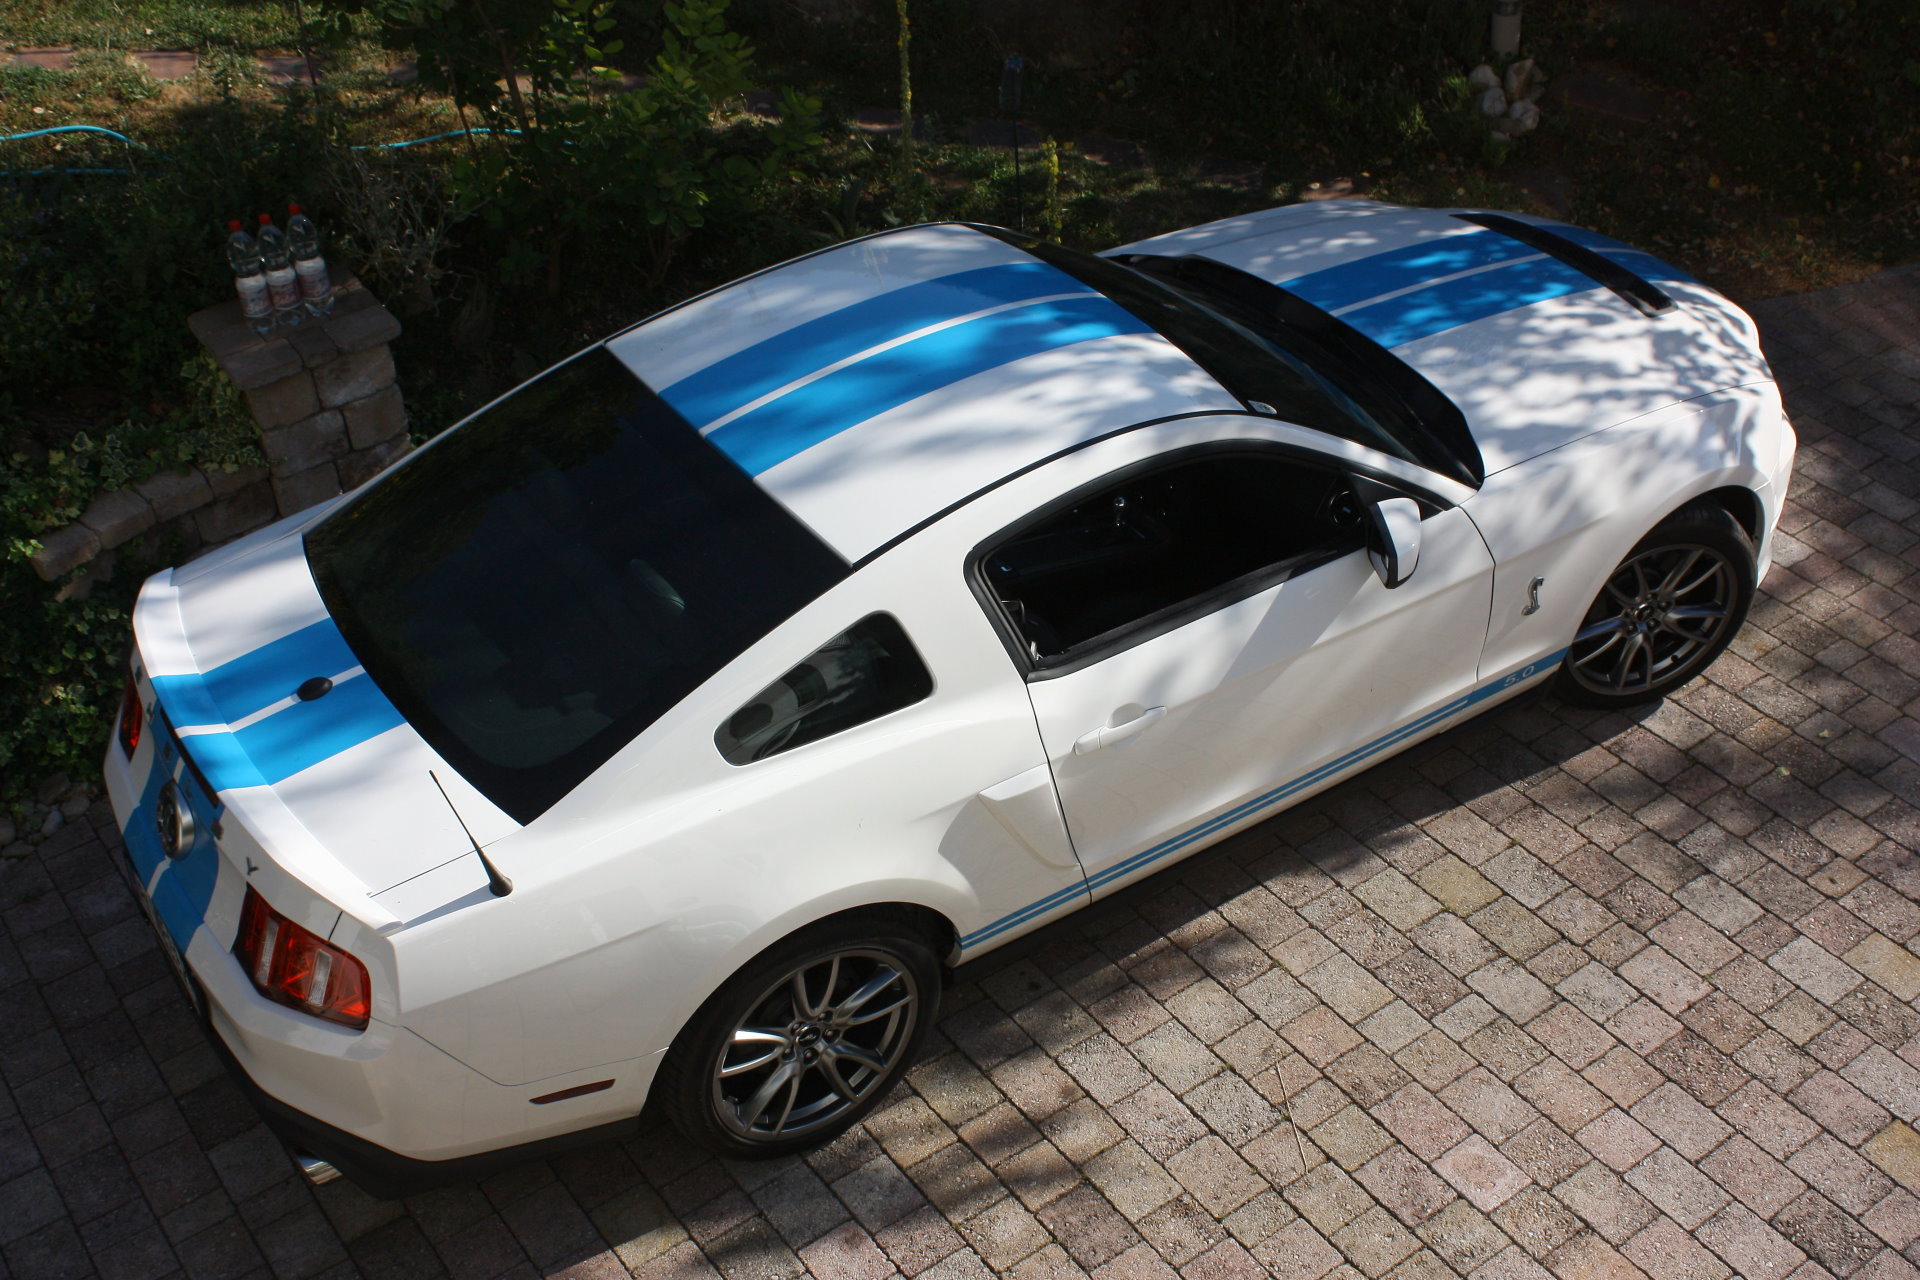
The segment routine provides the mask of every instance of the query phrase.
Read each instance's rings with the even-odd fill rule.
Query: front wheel
[[[1669,516],[1639,542],[1608,578],[1577,630],[1556,682],[1556,690],[1567,702],[1610,709],[1655,700],[1693,679],[1721,654],[1745,620],[1755,589],[1756,559],[1751,540],[1729,513],[1709,503],[1694,503]]]
[[[660,1093],[676,1125],[690,1138],[721,1155],[750,1158],[784,1155],[820,1145],[846,1130],[872,1110],[922,1047],[937,1011],[940,966],[927,941],[886,915],[840,917],[803,930],[761,954],[709,999],[678,1037],[661,1068]]]

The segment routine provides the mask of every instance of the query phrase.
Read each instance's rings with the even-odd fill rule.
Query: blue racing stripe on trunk
[[[242,750],[267,782],[273,784],[404,723],[402,716],[365,674],[337,683],[329,694],[310,702],[299,702],[234,734]]]
[[[1444,276],[1537,255],[1539,251],[1510,238],[1483,231],[1459,233],[1373,255],[1281,282],[1282,288],[1323,309],[1331,311]]]
[[[789,392],[713,431],[707,438],[750,474],[757,475],[867,419],[979,373],[1069,344],[1122,334],[1151,332],[1150,327],[1104,297],[1090,296],[1033,304],[954,325],[876,354]]]
[[[273,784],[404,723],[402,715],[365,674],[340,680],[329,693],[311,701],[297,701],[237,731],[228,726],[293,695],[300,684],[314,676],[336,677],[360,664],[331,619],[323,619],[205,673],[152,677],[154,691],[169,720],[181,728],[218,728],[211,732],[182,734],[181,744],[216,792]]]
[[[702,427],[779,388],[876,345],[932,325],[997,306],[1058,294],[1084,291],[1085,287],[1049,264],[1033,261],[972,269],[888,292],[797,326],[730,355],[660,391],[661,397],[691,423]]]
[[[359,664],[331,619],[320,620],[200,674],[153,677],[153,685],[175,726],[183,728],[232,723],[292,695],[301,683],[314,675],[334,676]]]
[[[1556,260],[1542,257],[1438,284],[1425,289],[1345,313],[1341,319],[1385,347],[1392,348],[1456,327],[1554,298],[1603,287],[1587,275]]]

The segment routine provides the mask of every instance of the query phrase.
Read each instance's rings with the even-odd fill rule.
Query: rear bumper
[[[460,1157],[432,1160],[403,1155],[303,1112],[268,1093],[250,1075],[216,1030],[203,1022],[209,1040],[224,1065],[276,1135],[293,1148],[325,1160],[369,1195],[381,1198],[399,1198],[425,1188],[482,1177],[507,1167],[563,1151],[625,1136],[638,1128],[638,1116],[576,1131]]]
[[[124,841],[114,859],[155,927],[160,943],[217,1052],[276,1133],[291,1144],[326,1160],[372,1194],[395,1196],[426,1186],[471,1177],[555,1150],[618,1135],[634,1127],[657,1061],[645,1059],[603,1067],[598,1074],[620,1076],[618,1089],[550,1105],[530,1105],[530,1098],[591,1079],[591,1072],[530,1086],[505,1086],[488,1079],[407,1029],[376,1021],[357,1033],[285,1009],[257,993],[229,951],[248,877],[213,846],[220,810],[204,815],[202,841],[188,858],[168,858],[155,833],[152,794],[170,775],[179,783],[185,767],[161,744],[167,731],[151,720],[131,760],[111,741],[102,767]]]

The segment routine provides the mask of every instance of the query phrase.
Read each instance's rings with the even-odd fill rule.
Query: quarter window
[[[874,614],[833,639],[750,700],[715,731],[715,744],[727,761],[740,766],[828,736],[916,703],[932,693],[932,677],[899,623],[887,614]]]
[[[1024,525],[989,550],[980,561],[980,580],[996,599],[1035,668],[1060,667],[1128,638],[1140,640],[1362,547],[1363,535],[1358,505],[1347,477],[1283,457],[1212,454],[1118,480]]]

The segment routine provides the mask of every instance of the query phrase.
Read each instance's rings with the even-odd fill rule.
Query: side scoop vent
[[[1673,310],[1676,304],[1671,296],[1643,277],[1606,257],[1572,241],[1547,228],[1495,213],[1465,213],[1454,215],[1457,219],[1493,230],[1538,250],[1585,274],[1632,305],[1644,315],[1656,317]]]

